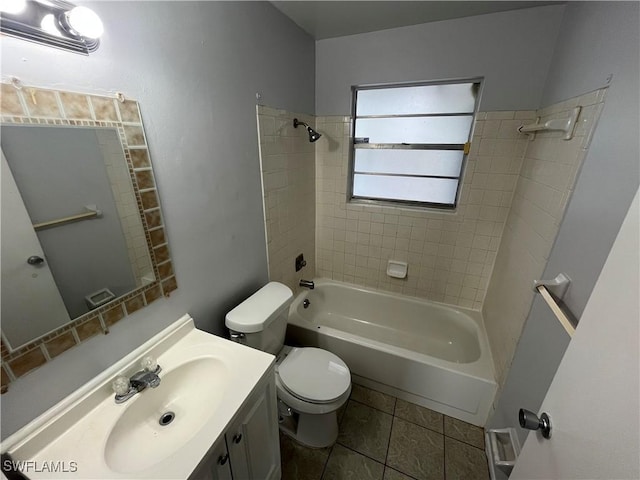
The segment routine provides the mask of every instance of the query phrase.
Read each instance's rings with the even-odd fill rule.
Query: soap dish
[[[398,278],[402,279],[407,277],[408,264],[405,262],[392,260],[388,260],[387,275],[394,278]]]

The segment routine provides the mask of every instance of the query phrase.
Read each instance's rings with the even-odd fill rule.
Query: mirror
[[[2,303],[2,361],[9,377],[18,377],[39,361],[31,359],[27,368],[18,361],[41,350],[43,362],[100,331],[106,332],[113,323],[177,288],[166,240],[158,196],[137,101],[30,88],[19,89],[2,84],[2,122],[0,139],[2,148]]]
[[[25,208],[16,208],[20,198],[2,202],[2,228],[13,232],[26,222],[17,216],[25,210],[35,228],[22,230],[19,242],[2,242],[2,311],[4,334],[10,344],[19,346],[108,302],[155,280],[144,232],[123,150],[116,129],[60,126],[3,125],[0,145],[10,171],[4,168],[2,174],[6,182],[14,181]],[[41,288],[57,288],[68,316],[54,308],[49,318],[33,320],[33,300],[45,296]],[[49,268],[56,285],[32,285]],[[31,292],[31,302],[21,298],[21,292]],[[34,256],[42,258],[31,264],[24,261]],[[17,272],[25,270],[24,279],[19,279]],[[53,300],[46,295],[50,309]],[[6,194],[14,192],[9,185]],[[35,233],[36,239],[27,238]]]

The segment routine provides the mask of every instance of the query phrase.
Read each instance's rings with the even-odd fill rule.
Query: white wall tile
[[[270,280],[282,282],[297,292],[300,278],[313,278],[316,274],[316,255],[320,267],[332,269],[334,264],[338,266],[341,256],[334,257],[333,229],[336,220],[330,215],[318,215],[318,221],[323,227],[323,241],[329,249],[316,252],[316,182],[315,149],[304,132],[292,127],[294,116],[314,126],[314,118],[303,114],[297,114],[262,106],[258,106],[258,118],[263,194],[265,205],[265,221]],[[307,265],[299,272],[295,272],[295,257],[303,252]],[[317,187],[332,191],[332,184],[320,178]]]
[[[585,139],[590,133],[601,109],[602,93],[595,93],[581,100],[573,99],[537,112],[480,112],[476,117],[471,150],[466,162],[459,204],[456,212],[347,203],[350,118],[346,117],[309,117],[297,114],[324,135],[317,143],[311,144],[290,126],[293,114],[273,109],[259,109],[267,234],[271,278],[288,284],[296,290],[299,276],[293,273],[293,257],[304,250],[308,265],[302,272],[306,276],[318,275],[380,289],[454,304],[483,310],[499,376],[503,374],[533,297],[531,282],[543,269],[584,153]],[[566,142],[556,133],[538,133],[534,142],[516,131],[518,126],[536,119],[561,118],[582,100],[585,105],[574,140]],[[386,276],[386,264],[389,259],[409,261],[408,279],[393,279]]]
[[[337,211],[346,216],[345,228],[346,234],[345,252],[350,251],[361,256],[361,270],[350,270],[347,277],[334,262],[322,271],[322,275],[384,290],[393,291],[476,309],[481,309],[487,284],[481,282],[481,275],[492,270],[495,256],[488,254],[497,251],[525,149],[526,137],[515,130],[524,120],[535,120],[535,112],[480,112],[476,117],[471,148],[465,167],[459,204],[456,212],[444,212],[433,209],[412,209],[348,203],[345,194],[335,196],[329,193],[328,185],[343,193],[347,191],[349,148],[349,117],[316,117],[316,127],[323,135],[316,145],[318,187],[316,191],[318,205],[332,205],[336,210],[325,214],[336,218]],[[386,261],[393,259],[410,261],[408,279],[398,280],[386,277]],[[322,232],[331,225],[318,214],[318,251],[331,248]],[[358,250],[358,246],[369,246],[368,250]]]
[[[523,123],[534,123],[537,116],[542,123],[552,118],[566,118],[575,106],[583,106],[572,140],[566,141],[558,132],[537,132],[533,141],[520,141],[514,148],[514,152],[524,147],[524,157],[500,244],[483,308],[483,315],[492,350],[499,383],[503,382],[523,326],[534,298],[533,281],[539,277],[544,269],[588,144],[587,138],[591,136],[599,114],[602,109],[605,94],[605,89],[570,99],[535,112],[516,112],[515,119]],[[489,247],[494,250],[497,244],[492,240]],[[497,143],[494,149],[508,148]],[[470,268],[477,273],[479,263]]]

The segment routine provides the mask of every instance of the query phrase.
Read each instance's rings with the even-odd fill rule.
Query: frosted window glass
[[[369,143],[426,143],[449,144],[462,144],[467,142],[473,116],[437,117],[384,118],[380,119],[357,119],[355,123],[355,137],[369,137]]]
[[[454,205],[458,182],[457,180],[432,178],[401,177],[378,175],[370,175],[354,174],[353,193],[354,197],[400,200],[435,203]]]
[[[356,116],[371,115],[384,115],[438,113],[473,113],[475,105],[475,88],[473,83],[466,83],[462,84],[447,84],[422,86],[370,89],[362,89],[357,91],[357,101]]]
[[[356,173],[389,173],[415,175],[424,175],[458,177],[461,170],[463,155],[463,151],[421,150],[356,149],[354,169]]]

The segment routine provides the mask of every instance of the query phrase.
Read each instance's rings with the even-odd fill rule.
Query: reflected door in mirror
[[[30,341],[35,335],[40,336],[69,321],[69,316],[54,281],[53,277],[46,261],[29,263],[28,258],[35,256],[45,259],[44,253],[32,227],[30,219],[3,153],[1,179],[2,185],[1,196],[2,208],[1,217],[2,223],[1,262],[2,268],[1,289],[3,332],[13,345],[19,346]]]

